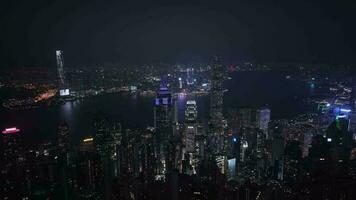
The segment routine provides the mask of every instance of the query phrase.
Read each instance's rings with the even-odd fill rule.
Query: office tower
[[[284,152],[285,140],[284,130],[286,125],[285,121],[277,121],[269,125],[269,130],[271,142],[271,149],[272,163],[274,170],[274,178],[282,180],[283,178],[283,156]]]
[[[172,96],[167,86],[165,85],[161,85],[161,86],[157,92],[155,101],[154,114],[154,128],[156,128],[159,133],[161,138],[166,138],[171,134],[172,130],[172,122],[174,119],[174,110],[173,105],[174,105]]]
[[[69,95],[69,90],[66,79],[65,75],[64,66],[64,62],[63,51],[61,50],[57,50],[56,53],[56,58],[57,68],[59,79],[59,88],[60,96],[65,96]]]
[[[196,101],[194,100],[189,100],[186,102],[185,117],[185,122],[188,123],[196,123],[197,117],[197,108]]]
[[[121,129],[120,125],[116,126],[112,125],[105,116],[99,114],[96,118],[94,125],[96,132],[94,139],[96,148],[101,160],[102,164],[104,188],[105,199],[111,199],[111,185],[112,179],[116,176],[117,168],[117,158],[119,139]]]
[[[64,193],[64,199],[69,199],[69,194],[70,184],[74,182],[72,182],[71,172],[73,168],[73,162],[70,145],[70,128],[68,124],[64,122],[65,123],[61,123],[58,127],[57,136],[57,142],[59,153],[59,166],[61,183]]]
[[[268,108],[260,108],[262,109],[258,109],[256,115],[256,122],[257,128],[261,129],[266,135],[268,138],[267,133],[268,135],[268,124],[270,121],[270,116],[271,110]]]
[[[196,140],[195,139],[198,133],[197,114],[197,108],[196,101],[194,100],[189,100],[186,102],[185,115],[185,119],[183,135],[182,142],[183,142],[182,157],[184,161],[183,164],[183,172],[187,174],[189,174],[196,173],[196,169],[198,161],[197,158],[199,152],[196,152],[196,143],[195,145]]]
[[[156,145],[155,146],[156,150],[155,151],[158,163],[157,164],[158,168],[156,169],[157,174],[165,174],[175,166],[175,158],[176,140],[174,140],[176,131],[177,117],[176,118],[177,112],[176,104],[174,101],[171,93],[168,88],[167,84],[162,83],[156,95],[154,110],[154,126],[156,131],[155,140]]]
[[[185,150],[186,152],[191,154],[190,156],[190,157],[194,156],[192,154],[194,152],[195,142],[195,137],[197,134],[198,129],[197,118],[197,111],[196,102],[193,100],[188,100],[186,103],[185,118],[185,122],[184,139]]]
[[[223,114],[223,90],[224,72],[224,68],[219,57],[214,55],[213,62],[211,68],[211,79],[210,102],[210,125],[208,139],[208,148],[210,153],[216,154],[220,154],[223,148],[223,135],[224,131]]]
[[[250,108],[242,108],[238,110],[238,117],[240,124],[240,126],[245,127],[247,127],[251,125],[252,119],[252,109]]]
[[[214,126],[219,126],[222,124],[220,124],[223,118],[223,90],[224,72],[224,68],[218,56],[214,56],[212,65],[211,74],[211,82],[210,103],[210,119]]]
[[[99,163],[95,159],[97,154],[95,152],[94,138],[91,136],[83,138],[79,146],[79,150],[76,165],[78,170],[77,174],[79,178],[78,179],[78,184],[83,187],[94,188],[95,186],[96,173],[95,173],[100,167]]]
[[[94,124],[96,131],[96,133],[94,139],[96,148],[98,152],[101,156],[109,156],[110,159],[114,159],[116,154],[116,150],[118,143],[120,132],[120,125],[118,125],[118,127],[114,129],[111,123],[103,116],[97,116],[97,117]]]
[[[18,159],[21,152],[20,133],[20,129],[19,129],[15,127],[11,128],[6,128],[6,129],[2,131],[2,144],[1,148],[2,152],[2,156],[1,163],[5,166],[10,166],[15,165]]]
[[[140,171],[138,172],[142,172],[147,178],[147,180],[153,180],[155,163],[154,150],[154,129],[148,128],[147,129],[140,132],[138,137],[141,137],[139,149],[139,159],[140,163],[139,167]]]
[[[63,51],[59,50],[57,50],[56,53],[56,59],[57,67],[59,78],[59,83],[61,88],[64,88],[65,84],[64,68],[64,64]]]
[[[187,76],[186,81],[187,85],[192,85],[194,84],[194,80],[193,76],[194,72],[194,68],[187,68],[186,72],[187,70]]]

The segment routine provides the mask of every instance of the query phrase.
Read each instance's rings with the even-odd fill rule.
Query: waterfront
[[[66,121],[71,126],[72,142],[77,143],[79,139],[85,136],[94,134],[93,123],[95,113],[100,112],[107,113],[111,118],[120,122],[124,128],[143,128],[153,125],[153,107],[154,97],[143,96],[126,93],[117,93],[85,98],[85,99],[72,102],[67,102],[63,105],[55,105],[28,110],[20,111],[7,111],[3,109],[0,112],[0,129],[13,126],[19,127],[22,131],[24,139],[32,142],[28,144],[34,144],[45,139],[52,139],[56,137],[57,127],[59,123]],[[315,94],[315,89],[311,89],[307,83],[290,80],[285,79],[285,74],[272,72],[237,72],[231,75],[232,79],[225,81],[225,88],[229,90],[224,94],[224,106],[226,110],[232,107],[256,107],[266,105],[270,107],[272,111],[272,119],[285,118],[289,118],[301,113],[311,110],[311,106],[304,103],[303,98],[309,97]],[[209,96],[196,97],[198,108],[198,118],[202,121],[208,117],[209,109]],[[190,97],[178,97],[179,120],[182,120],[185,107],[185,101]]]

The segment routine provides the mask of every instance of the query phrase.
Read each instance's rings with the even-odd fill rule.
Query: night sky
[[[306,0],[273,2],[274,1],[192,1],[154,1],[104,1],[26,0],[20,1],[13,0],[0,3],[0,67],[53,67],[55,62],[55,49],[62,49],[65,54],[66,65],[85,64],[128,63],[136,64],[161,62],[184,63],[205,61],[214,54],[218,53],[228,61],[287,62],[322,63],[356,63],[356,5],[350,1],[310,1]]]

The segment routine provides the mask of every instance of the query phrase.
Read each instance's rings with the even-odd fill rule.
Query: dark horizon
[[[12,2],[8,1],[0,7],[0,68],[17,67],[55,66],[55,50],[60,49],[65,52],[65,60],[68,65],[85,64],[118,63],[136,64],[161,62],[176,63],[200,62],[208,60],[213,55],[217,53],[221,55],[228,61],[244,60],[260,62],[291,62],[337,64],[355,64],[356,30],[353,24],[356,20],[355,3],[343,3],[328,1],[319,2],[299,1],[295,3],[246,3],[229,1],[216,3],[211,1],[183,2],[168,3],[163,1],[152,3],[108,2],[90,1],[82,3],[67,1],[38,1],[34,2],[22,1]]]

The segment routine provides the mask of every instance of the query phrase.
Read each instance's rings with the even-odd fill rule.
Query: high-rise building
[[[194,100],[189,100],[186,102],[185,119],[186,123],[195,123],[197,119],[197,108],[196,101]]]
[[[211,78],[210,101],[210,125],[208,139],[208,148],[211,153],[216,154],[220,154],[223,147],[223,142],[224,124],[223,119],[224,121],[223,114],[223,90],[224,72],[224,68],[219,57],[214,55],[213,62],[211,68]]]
[[[118,165],[118,150],[119,138],[121,130],[121,126],[119,124],[114,126],[110,123],[106,117],[102,115],[98,115],[96,119],[94,124],[96,131],[95,138],[94,136],[94,141],[97,151],[99,154],[102,165],[103,177],[104,189],[105,199],[110,199],[112,191],[111,186],[112,181],[113,177],[117,176]]]
[[[240,108],[238,111],[238,117],[240,124],[240,126],[247,127],[249,127],[251,125],[252,119],[252,109],[250,108]]]
[[[59,88],[60,96],[65,96],[69,95],[69,90],[66,79],[65,75],[64,66],[64,60],[63,51],[61,50],[57,50],[56,53],[56,58],[57,68],[59,79]]]
[[[161,138],[168,138],[171,133],[173,129],[172,124],[175,118],[174,105],[172,94],[170,92],[167,86],[165,86],[161,85],[156,95],[154,110],[154,126],[159,134]]]
[[[94,125],[96,130],[96,133],[94,139],[95,145],[97,150],[101,157],[107,157],[113,160],[116,159],[117,150],[117,146],[119,143],[119,137],[121,129],[120,124],[117,125],[117,127],[112,125],[104,116],[97,116],[97,120],[96,118]]]
[[[173,142],[173,136],[175,133],[175,123],[177,119],[176,115],[177,113],[175,108],[176,106],[171,93],[168,88],[167,84],[162,83],[156,95],[154,110],[154,126],[156,134],[155,135],[155,152],[157,160],[158,161],[157,166],[158,166],[156,170],[157,174],[161,175],[166,173],[172,168],[174,160],[174,156],[172,152],[174,152],[175,146],[172,142]]]
[[[263,131],[266,135],[268,137],[267,135],[268,131],[268,124],[270,121],[270,116],[271,110],[268,108],[260,108],[262,109],[258,109],[256,115],[256,123],[257,127]]]
[[[195,137],[197,134],[198,129],[197,118],[197,110],[196,101],[192,100],[188,100],[186,103],[185,116],[185,123],[184,140],[185,150],[190,153],[193,153],[194,151],[195,141]]]
[[[183,136],[182,140],[183,144],[182,157],[184,161],[183,166],[183,172],[188,174],[192,173],[196,173],[196,169],[198,161],[197,158],[199,154],[199,150],[198,153],[195,148],[196,148],[196,137],[198,134],[197,112],[197,108],[196,101],[194,100],[188,100],[186,103],[185,115],[185,119]]]
[[[2,156],[1,163],[5,166],[10,166],[16,164],[17,161],[19,157],[21,149],[20,136],[20,129],[14,127],[12,128],[6,128],[6,129],[2,131],[2,144],[1,148],[2,152]]]
[[[219,126],[223,117],[223,90],[224,72],[224,68],[219,57],[218,56],[214,56],[212,65],[211,74],[211,79],[210,110],[210,119],[213,124],[215,124],[215,126]]]

